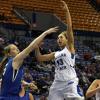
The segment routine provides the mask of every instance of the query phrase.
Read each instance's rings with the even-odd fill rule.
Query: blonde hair
[[[9,45],[5,47],[3,52],[4,52],[5,57],[10,51],[10,46],[12,45]]]
[[[64,31],[60,33],[60,35],[64,35],[66,39],[67,37],[67,31]]]

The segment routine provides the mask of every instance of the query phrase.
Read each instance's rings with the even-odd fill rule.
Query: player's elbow
[[[86,99],[90,98],[92,96],[91,93],[87,92],[86,93]]]
[[[86,98],[89,98],[88,92],[86,92]]]
[[[100,79],[96,79],[92,82],[95,83],[99,83],[100,81]]]
[[[69,39],[70,44],[74,44],[74,39],[69,38],[71,39]]]
[[[87,91],[86,94],[86,98],[89,98],[93,96],[94,94],[94,93]]]

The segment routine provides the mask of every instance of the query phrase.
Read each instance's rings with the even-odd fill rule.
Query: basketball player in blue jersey
[[[99,79],[95,79],[97,80],[94,80],[88,89],[86,93],[86,98],[89,98],[95,95],[96,100],[100,100],[100,80]]]
[[[75,68],[75,55],[74,42],[74,38],[72,28],[71,16],[70,15],[69,10],[66,3],[63,1],[61,1],[63,5],[64,9],[66,13],[67,30],[67,31],[61,33],[58,37],[57,41],[59,46],[60,46],[61,50],[61,51],[54,52],[49,54],[45,54],[43,55],[40,53],[39,46],[36,50],[36,54],[38,62],[39,61],[48,61],[54,59],[55,61],[55,78],[53,83],[50,89],[49,94],[48,100],[84,100],[84,99],[83,95],[78,86],[78,80],[75,69],[74,66]]]
[[[25,87],[27,87],[31,89],[33,91],[38,89],[36,85],[32,82],[31,83],[27,83],[27,82],[23,80],[22,83],[21,90],[19,94],[19,95],[21,98],[21,100],[26,100],[27,97],[27,100],[34,100],[33,97],[34,96],[30,93],[28,93],[25,91]],[[0,88],[1,90],[1,85],[2,79],[0,81]],[[0,97],[0,99],[1,99],[1,98]]]
[[[56,32],[58,29],[58,27],[53,27],[55,28],[50,28],[50,29],[44,32],[38,37],[33,41],[30,44],[30,45],[21,52],[19,51],[18,47],[13,44],[11,44],[4,48],[5,57],[4,58],[1,62],[0,65],[0,71],[3,70],[2,79],[1,87],[0,96],[0,100],[29,100],[27,97],[23,97],[23,98],[19,96],[19,95],[22,90],[21,86],[21,82],[23,74],[23,62],[24,60],[35,47],[36,49],[37,44],[38,46],[39,44],[43,39],[45,36],[53,32]],[[27,96],[29,95],[24,95]],[[4,67],[4,71],[3,69]]]

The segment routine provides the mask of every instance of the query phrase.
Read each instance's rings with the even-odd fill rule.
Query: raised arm
[[[49,61],[53,59],[54,59],[54,54],[56,53],[53,52],[49,54],[44,54],[43,56],[40,52],[39,48],[38,46],[35,50],[35,53],[37,60],[41,62],[42,61]]]
[[[62,4],[63,4],[63,8],[65,12],[66,16],[66,23],[67,25],[66,36],[68,40],[68,42],[69,50],[73,53],[75,53],[74,46],[74,39],[72,27],[72,22],[71,17],[67,4],[65,3],[66,2],[61,0]]]
[[[50,29],[44,32],[38,37],[33,41],[30,43],[30,45],[21,52],[14,58],[13,63],[13,67],[16,69],[18,69],[21,65],[23,61],[29,54],[32,50],[36,48],[45,37],[47,35],[51,33],[53,33],[57,31],[58,29],[58,27],[53,27],[55,28],[50,28]]]
[[[86,98],[92,97],[92,96],[96,94],[96,92],[100,91],[100,80],[94,80],[93,82],[88,89],[86,93]]]

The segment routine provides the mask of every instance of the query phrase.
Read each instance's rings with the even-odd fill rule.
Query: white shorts
[[[60,82],[54,81],[50,89],[49,94],[48,100],[84,100],[84,97],[82,91],[81,92],[78,86],[78,81],[63,82]]]

